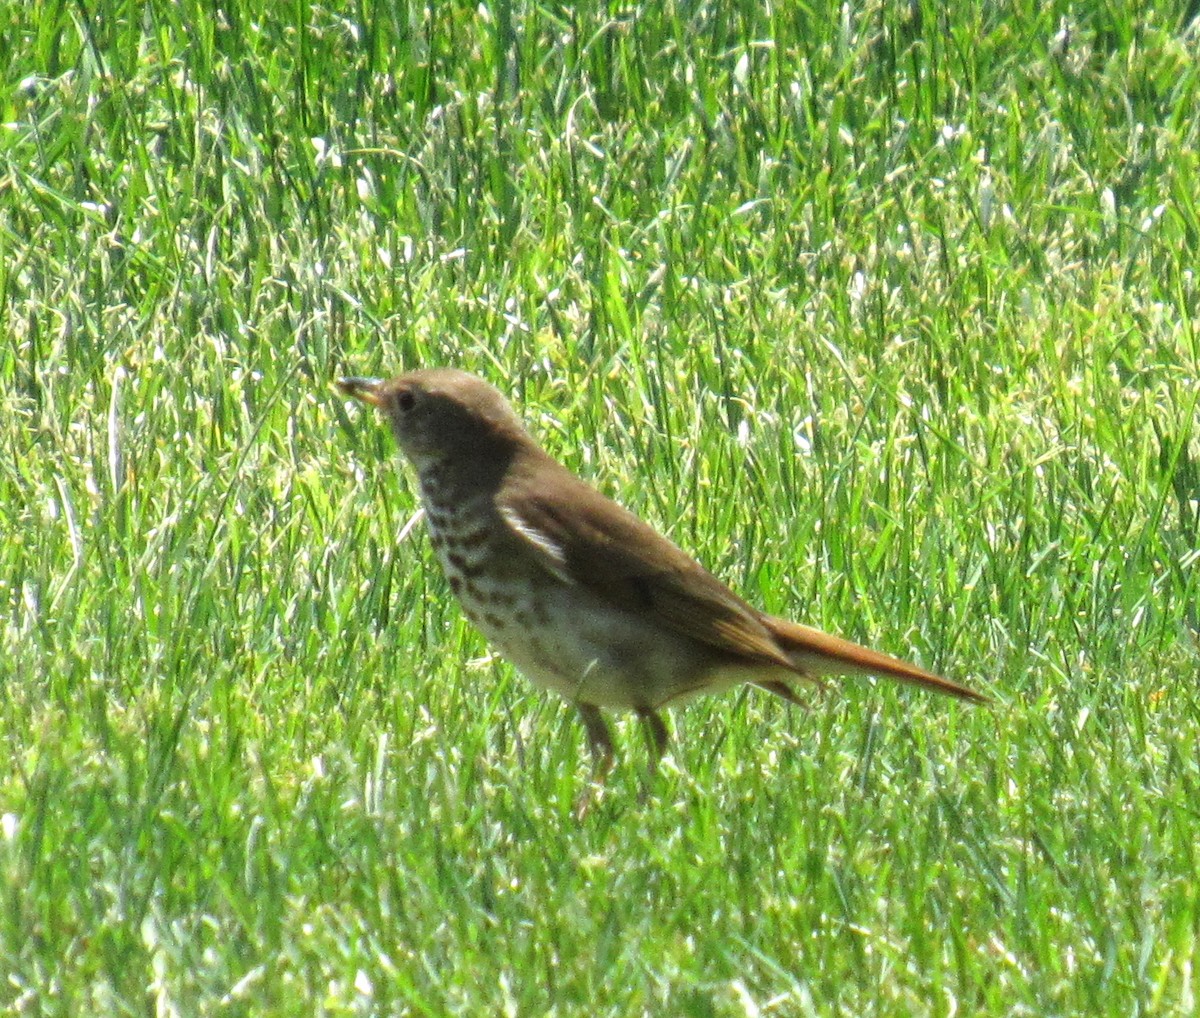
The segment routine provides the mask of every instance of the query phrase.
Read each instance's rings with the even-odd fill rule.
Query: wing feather
[[[511,476],[497,497],[497,508],[515,536],[524,542],[550,574],[582,587],[619,608],[647,616],[679,634],[718,650],[789,668],[793,667],[756,611],[680,549],[632,514],[560,468],[547,473],[548,460],[543,460],[537,488],[527,475]]]
[[[822,675],[882,675],[965,699],[987,703],[986,696],[901,660],[812,628],[764,614],[749,605],[677,546],[546,456],[535,463],[537,469],[512,470],[497,497],[496,506],[514,538],[522,542],[546,571],[564,582],[579,585],[615,607],[644,616],[679,634],[743,661],[777,665],[817,682]]]

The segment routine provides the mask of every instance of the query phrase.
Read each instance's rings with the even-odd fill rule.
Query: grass
[[[1200,528],[1196,29],[1175,6],[937,4],[389,5],[0,2],[0,471],[0,1003],[14,1014],[1189,1015],[1196,1010],[1200,884],[1197,560]],[[988,690],[998,705],[982,710],[860,682],[800,713],[751,692],[700,702],[675,715],[675,751],[647,797],[641,737],[630,719],[617,725],[624,757],[602,802],[582,823],[571,812],[589,766],[571,709],[530,689],[463,622],[419,532],[397,541],[416,504],[384,429],[329,390],[332,377],[438,363],[469,367],[504,387],[551,451],[668,532],[762,607],[875,644]]]

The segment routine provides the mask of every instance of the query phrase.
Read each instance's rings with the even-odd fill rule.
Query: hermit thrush
[[[578,707],[601,778],[612,764],[613,742],[599,708],[633,708],[647,723],[655,764],[669,740],[660,709],[698,694],[721,691],[746,681],[792,702],[801,702],[793,687],[829,675],[882,675],[975,702],[987,699],[974,691],[905,662],[814,629],[765,614],[748,604],[665,537],[582,481],[542,450],[498,391],[473,375],[450,369],[417,370],[388,381],[349,377],[338,382],[341,391],[383,411],[402,451],[415,467],[432,542],[450,585],[468,617],[498,651],[538,686],[558,691]]]

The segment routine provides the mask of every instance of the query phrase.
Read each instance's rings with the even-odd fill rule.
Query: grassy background
[[[1200,953],[1200,714],[1196,559],[1200,555],[1198,30],[1174,4],[982,3],[519,5],[432,4],[0,0],[0,941],[0,1006],[19,1014],[1193,1015]],[[631,720],[618,725],[624,758],[602,803],[581,823],[571,813],[589,766],[572,712],[493,661],[459,615],[420,531],[397,543],[415,500],[383,429],[329,391],[331,377],[441,363],[475,369],[508,390],[550,450],[678,539],[759,605],[902,654],[994,693],[991,711],[861,682],[801,713],[753,692],[701,702],[676,715],[675,753],[643,802],[645,749]]]

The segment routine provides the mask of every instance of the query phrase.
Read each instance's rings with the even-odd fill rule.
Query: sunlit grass
[[[1171,6],[1131,13],[1074,6],[669,4],[589,12],[541,7],[269,6],[243,0],[214,13],[202,4],[0,4],[0,412],[0,677],[0,999],[17,1013],[912,1015],[1193,1013],[1200,926],[1196,571],[1200,534],[1196,33]],[[385,429],[332,392],[332,377],[446,363],[477,371],[505,389],[550,451],[673,536],[760,606],[915,659],[996,697],[982,710],[865,682],[793,709],[750,691],[696,704],[676,714],[674,751],[652,783],[634,719],[616,724],[623,761],[585,821],[574,814],[590,766],[573,713],[494,660],[460,617],[419,529],[398,541],[417,505]]]

